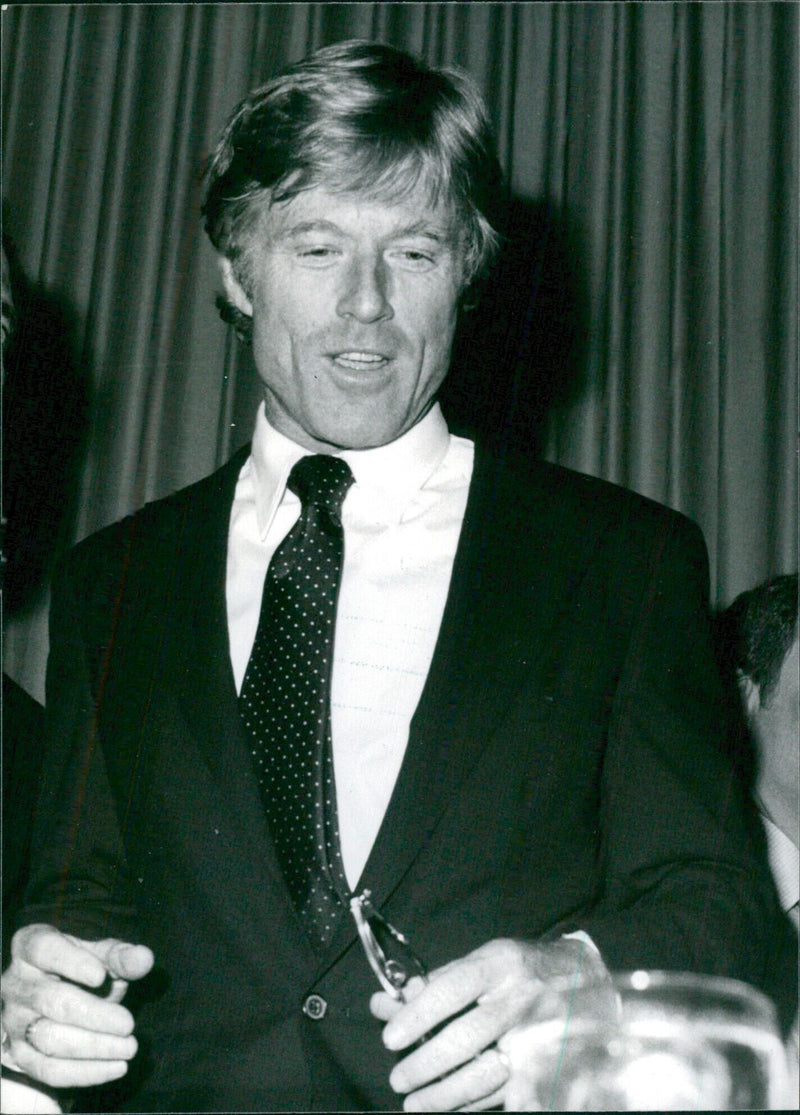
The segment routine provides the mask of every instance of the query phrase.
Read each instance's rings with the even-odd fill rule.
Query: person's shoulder
[[[72,571],[95,568],[105,560],[119,561],[121,556],[144,548],[153,553],[170,551],[187,530],[209,521],[215,514],[227,521],[239,473],[249,454],[249,446],[245,446],[215,472],[176,491],[146,504],[139,509],[91,534],[73,547],[61,565]]]
[[[482,478],[478,483],[488,484],[495,498],[515,503],[520,517],[553,515],[561,522],[569,521],[584,530],[617,529],[647,535],[668,531],[695,541],[702,541],[702,534],[697,524],[684,514],[658,501],[610,481],[555,464],[519,450],[498,453],[495,449],[477,446],[476,451],[476,476]]]
[[[553,463],[518,449],[503,451],[477,444],[476,449],[476,474],[518,498],[562,504],[565,500],[575,506],[587,506],[599,514],[639,513],[650,516],[674,518],[689,521],[685,516],[662,503],[616,483]]]

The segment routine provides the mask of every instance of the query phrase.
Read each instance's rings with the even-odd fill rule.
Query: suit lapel
[[[174,683],[179,696],[183,712],[215,778],[224,780],[233,765],[241,772],[236,695],[230,659],[226,609],[226,576],[227,538],[232,500],[241,460],[235,460],[195,489],[192,501],[187,507],[180,539],[179,558],[182,568],[179,610],[171,627],[177,634],[173,652]]]
[[[178,551],[181,570],[181,588],[169,628],[176,634],[168,658],[171,674],[166,683],[175,694],[190,737],[208,769],[236,832],[241,854],[260,864],[273,882],[273,891],[285,897],[287,906],[294,912],[274,851],[249,750],[240,725],[238,702],[230,659],[226,593],[227,543],[231,508],[238,474],[247,453],[243,451],[221,470],[196,487],[185,514]]]
[[[397,784],[363,877],[379,902],[386,900],[412,864],[462,780],[476,764],[488,739],[494,734],[499,710],[514,700],[523,679],[529,693],[531,672],[539,673],[542,699],[546,691],[547,671],[552,661],[555,632],[573,586],[577,585],[596,546],[600,529],[588,529],[559,499],[551,479],[541,475],[549,467],[527,464],[521,476],[516,470],[477,451],[472,484],[442,624],[429,675],[411,725],[408,746]]]

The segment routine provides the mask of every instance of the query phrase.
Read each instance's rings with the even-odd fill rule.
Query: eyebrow
[[[387,239],[396,240],[418,235],[435,243],[447,245],[455,242],[455,237],[452,230],[439,226],[435,226],[424,220],[418,220],[391,232]],[[339,226],[333,222],[322,218],[318,218],[299,222],[277,233],[277,240],[289,240],[298,238],[308,233],[315,233],[326,232],[346,237],[349,235]]]
[[[453,231],[448,228],[431,224],[423,220],[419,220],[397,230],[392,236],[398,239],[410,236],[421,236],[440,243],[447,243],[454,240]]]

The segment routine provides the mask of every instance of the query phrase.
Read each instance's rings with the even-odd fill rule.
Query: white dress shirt
[[[345,870],[351,888],[357,884],[388,805],[406,749],[410,723],[428,674],[446,600],[473,468],[473,443],[450,434],[437,405],[400,439],[379,448],[341,452],[356,478],[343,503],[344,558],[336,624],[332,680],[331,723],[340,836]],[[226,589],[231,660],[238,692],[255,639],[266,569],[275,550],[300,515],[300,499],[285,486],[292,466],[308,452],[269,425],[261,405],[257,417],[251,455],[241,470],[236,489],[229,531]]]

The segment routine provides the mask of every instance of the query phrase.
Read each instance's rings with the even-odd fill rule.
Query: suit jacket
[[[4,672],[2,680],[2,907],[4,914],[2,929],[2,952],[4,969],[10,957],[11,914],[19,905],[26,882],[33,813],[38,793],[42,758],[43,707]]]
[[[392,799],[360,882],[433,968],[499,936],[540,939],[584,928],[613,969],[666,968],[724,973],[753,982],[780,999],[796,988],[796,945],[778,910],[759,827],[723,753],[721,705],[710,645],[705,549],[698,529],[680,516],[623,490],[546,465],[493,457],[479,451],[440,635]],[[155,1111],[397,1108],[386,1080],[392,1063],[367,1004],[375,985],[348,917],[323,955],[317,955],[304,935],[276,862],[239,720],[228,646],[225,576],[228,521],[241,455],[210,478],[155,504],[79,545],[54,587],[48,684],[49,756],[37,838],[36,871],[24,920],[51,921],[81,936],[116,936],[149,944],[158,958],[155,973],[129,991],[142,1050],[121,1087],[88,1093],[77,1106]]]

